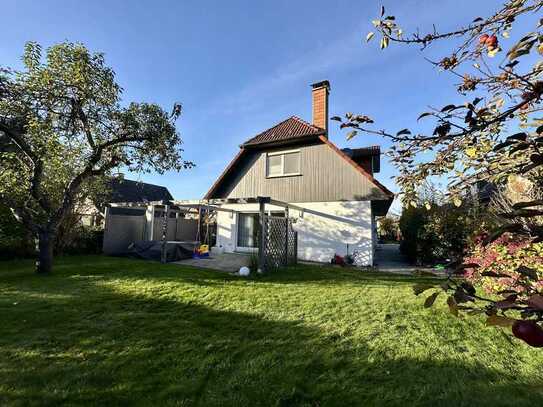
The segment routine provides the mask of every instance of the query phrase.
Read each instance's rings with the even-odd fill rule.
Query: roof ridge
[[[280,141],[283,142],[289,139],[291,140],[297,138],[305,136],[316,136],[325,133],[325,130],[311,124],[296,116],[290,116],[271,127],[257,134],[242,144],[240,147],[260,144],[271,143]]]
[[[306,121],[295,115],[294,115],[289,118],[295,119],[303,124],[313,128],[316,130],[321,131],[325,131],[325,129],[319,127]]]
[[[290,116],[269,128],[264,130],[261,132],[252,137],[247,141],[244,143],[242,144],[245,144],[263,134],[277,127],[291,119],[294,116]]]
[[[167,187],[163,185],[160,185],[152,183],[136,180],[129,179],[125,178],[121,178],[111,177],[113,178],[109,178],[113,181],[125,182],[127,181],[138,184],[148,185],[150,186],[163,188],[167,189]]]

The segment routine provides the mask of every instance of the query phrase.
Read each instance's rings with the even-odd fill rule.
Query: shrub
[[[74,238],[67,246],[63,248],[62,254],[78,255],[87,254],[98,254],[102,252],[102,246],[104,231],[99,228],[79,225]]]
[[[377,222],[377,226],[379,237],[379,239],[385,242],[395,242],[398,240],[399,230],[398,220],[397,217],[392,217],[391,215],[379,218]]]
[[[527,239],[509,234],[504,234],[497,240],[485,246],[481,242],[483,235],[477,240],[475,246],[469,256],[463,261],[467,264],[474,264],[478,266],[467,269],[464,275],[470,281],[481,285],[486,292],[494,294],[509,290],[521,293],[526,290],[526,283],[531,284],[536,291],[543,289],[543,243],[534,243]]]
[[[18,258],[30,257],[34,255],[35,249],[34,241],[32,235],[27,232],[15,218],[6,206],[0,205],[0,259],[4,260]]]
[[[433,264],[451,259],[462,258],[471,236],[479,230],[484,224],[476,208],[467,203],[459,207],[449,203],[445,203],[405,208],[400,219],[400,227],[402,238],[400,249],[409,260],[421,264]]]

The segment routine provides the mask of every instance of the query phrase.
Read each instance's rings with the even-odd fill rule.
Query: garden
[[[422,297],[413,296],[413,284],[441,283],[437,278],[390,275],[325,267],[300,266],[269,275],[249,278],[161,263],[97,256],[59,257],[54,274],[43,276],[34,274],[32,261],[5,261],[0,263],[0,373],[0,404],[5,405],[200,405],[370,405],[531,406],[543,403],[543,357],[540,350],[526,346],[502,328],[487,327],[481,318],[454,318],[442,302],[424,309]]]

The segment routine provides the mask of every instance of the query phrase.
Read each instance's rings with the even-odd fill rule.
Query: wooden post
[[[163,218],[162,231],[162,236],[161,257],[161,263],[165,263],[167,262],[166,253],[167,231],[168,227],[169,215],[169,205],[165,205],[165,209]]]
[[[289,238],[289,210],[288,205],[285,209],[285,238],[284,248],[285,252],[285,257],[284,266],[288,266],[289,262],[289,255],[288,250],[289,246],[288,242]]]
[[[266,233],[265,210],[265,202],[259,199],[259,216],[260,238],[259,250],[258,253],[259,257],[258,262],[259,272],[265,272],[265,250],[267,238]]]
[[[206,238],[204,244],[208,245],[210,244],[209,233],[209,226],[210,218],[209,205],[207,205],[206,208]]]
[[[198,208],[198,228],[197,232],[198,242],[199,246],[202,242],[201,241],[201,222],[202,212],[201,205],[199,205]]]

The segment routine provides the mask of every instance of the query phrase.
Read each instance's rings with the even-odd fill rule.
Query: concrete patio
[[[186,266],[191,266],[228,272],[237,272],[243,266],[249,266],[251,262],[251,255],[242,253],[227,253],[217,254],[211,253],[209,258],[193,259],[187,259],[174,262],[173,264],[178,264]],[[251,272],[255,272],[255,270],[251,270]]]

